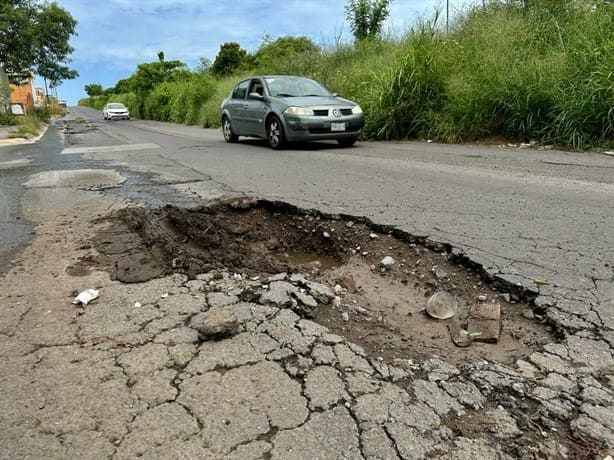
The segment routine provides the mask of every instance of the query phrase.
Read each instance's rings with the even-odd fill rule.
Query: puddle
[[[342,263],[333,257],[314,253],[286,251],[288,252],[274,253],[275,257],[293,266],[303,266],[311,271],[322,272],[339,267]]]
[[[137,282],[178,272],[192,277],[211,270],[222,269],[262,279],[281,272],[300,273],[338,289],[342,301],[336,306],[319,306],[314,312],[315,320],[387,361],[397,358],[410,358],[418,361],[434,356],[444,357],[448,362],[457,363],[486,359],[503,363],[510,363],[554,339],[538,320],[531,320],[530,293],[520,291],[514,286],[499,285],[497,289],[480,277],[480,268],[452,254],[446,246],[425,242],[389,228],[374,225],[361,217],[327,216],[316,212],[300,210],[284,203],[237,199],[197,208],[170,206],[159,208],[140,207],[121,210],[105,220],[110,221],[109,229],[98,236],[93,243],[98,252],[83,260],[82,264],[95,264],[109,270],[114,278],[124,282]],[[501,305],[503,329],[498,344],[473,342],[469,348],[456,347],[452,341],[449,329],[451,320],[437,320],[427,316],[424,311],[428,298],[441,289],[450,292],[459,303],[455,320],[462,323],[478,300]],[[394,264],[384,267],[381,263],[384,258],[392,258]]]

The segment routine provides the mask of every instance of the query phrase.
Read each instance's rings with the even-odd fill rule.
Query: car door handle
[[[249,107],[249,105],[248,104],[244,104],[243,107],[244,109],[248,109]]]

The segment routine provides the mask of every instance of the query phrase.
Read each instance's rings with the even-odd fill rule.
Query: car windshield
[[[270,77],[264,78],[269,88],[269,92],[272,96],[281,97],[307,97],[311,96],[322,97],[330,97],[330,92],[313,80],[307,78],[297,77],[290,77],[281,76],[277,77]]]
[[[108,108],[111,109],[124,109],[126,108],[123,104],[119,103],[110,103],[112,104],[108,104]]]

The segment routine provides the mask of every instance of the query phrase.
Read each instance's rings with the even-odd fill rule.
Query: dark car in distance
[[[262,138],[267,140],[272,149],[282,149],[288,141],[335,140],[342,146],[351,146],[356,142],[364,125],[364,113],[357,103],[340,97],[330,92],[316,81],[305,77],[284,75],[271,75],[269,76],[254,76],[243,80],[236,85],[227,99],[222,102],[220,110],[222,130],[226,142],[237,142],[240,136]]]

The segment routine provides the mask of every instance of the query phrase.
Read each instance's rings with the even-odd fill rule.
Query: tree
[[[356,39],[359,40],[376,37],[380,33],[384,21],[388,18],[389,12],[389,6],[392,0],[349,0],[345,7],[345,16]]]
[[[128,93],[132,91],[133,87],[132,81],[131,77],[126,79],[122,79],[118,80],[114,88],[114,93],[117,94]]]
[[[241,48],[239,44],[235,42],[227,42],[220,46],[220,50],[213,63],[210,69],[210,71],[213,75],[221,77],[230,75],[241,66],[241,64],[247,59],[247,52]]]
[[[195,71],[198,73],[206,73],[210,70],[212,63],[210,59],[206,57],[200,57],[199,59],[199,63],[196,67]]]
[[[75,34],[76,21],[68,11],[53,3],[41,5],[36,18],[34,38],[35,36],[34,62],[35,72],[49,82],[51,87],[57,87],[64,80],[77,78],[78,74],[75,70],[70,69],[66,64],[70,61],[69,56],[74,50],[69,43],[70,37]]]
[[[21,74],[33,71],[50,83],[52,87],[58,86],[63,80],[76,78],[78,73],[68,67],[73,49],[69,43],[70,38],[76,34],[76,21],[67,10],[60,7],[55,3],[42,3],[32,0],[3,0],[0,4],[0,64],[8,74]]]
[[[101,84],[97,83],[92,83],[84,86],[85,91],[90,97],[102,95],[103,93],[103,88]]]
[[[8,104],[10,97],[10,88],[8,78],[5,72],[0,67],[0,117],[4,113],[6,104]]]
[[[185,63],[177,60],[168,61],[164,60],[164,54],[162,51],[158,53],[158,62],[152,62],[139,64],[134,74],[130,77],[128,86],[137,95],[137,115],[144,115],[144,106],[146,98],[156,86],[164,82],[190,79],[191,74],[188,69]]]
[[[20,74],[31,68],[34,60],[33,52],[34,46],[34,28],[33,19],[36,15],[36,11],[30,0],[5,0],[0,3],[0,64],[7,74]]]
[[[254,55],[255,60],[257,65],[265,65],[291,58],[299,54],[308,53],[317,53],[321,49],[307,37],[303,36],[296,37],[290,36],[279,37],[274,41],[266,34],[262,43]]]

